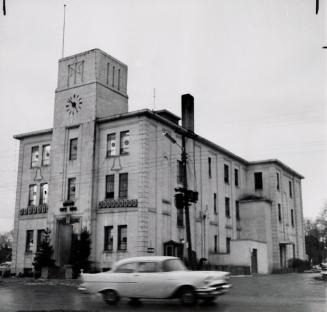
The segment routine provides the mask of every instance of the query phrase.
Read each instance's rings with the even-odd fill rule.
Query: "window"
[[[104,251],[112,251],[113,249],[113,226],[105,226],[104,229]]]
[[[138,268],[138,272],[147,273],[157,272],[159,271],[158,267],[158,263],[156,262],[139,262]]]
[[[114,175],[107,175],[106,178],[106,193],[105,198],[108,199],[113,199],[114,197]]]
[[[127,198],[128,196],[128,173],[123,173],[119,174],[119,198]]]
[[[282,220],[281,208],[281,204],[278,204],[278,219],[280,223]]]
[[[294,228],[294,211],[295,210],[291,209],[291,224]]]
[[[114,272],[119,273],[131,273],[136,272],[136,262],[131,262],[133,263],[126,263],[119,266]]]
[[[238,187],[239,185],[239,173],[238,169],[234,169],[234,174],[235,186]]]
[[[25,252],[32,252],[33,246],[33,241],[34,231],[32,230],[27,230],[26,233],[26,243]]]
[[[120,77],[121,69],[118,69],[118,90],[120,90]]]
[[[75,160],[77,159],[77,155],[78,139],[76,138],[72,138],[74,139],[70,139],[70,145],[69,156],[69,160]]]
[[[48,202],[48,183],[44,183],[40,185],[40,204],[47,204]]]
[[[208,175],[210,179],[212,177],[211,170],[211,157],[208,157]]]
[[[36,206],[37,187],[37,185],[30,185],[29,188],[29,193],[28,206]]]
[[[227,197],[225,197],[225,214],[227,218],[230,218],[230,199]]]
[[[218,237],[216,234],[214,237],[214,252],[217,253],[218,251]]]
[[[226,164],[224,164],[224,179],[225,183],[229,183],[229,166]]]
[[[39,162],[39,147],[37,146],[33,146],[31,152],[31,165],[32,169],[33,167],[37,167]]]
[[[230,245],[231,239],[232,238],[228,237],[226,239],[226,253],[230,253]]]
[[[45,230],[43,229],[39,230],[37,230],[37,247],[36,251],[38,252],[41,251],[42,244],[45,240]]]
[[[114,87],[115,79],[115,66],[113,66],[112,69],[112,87]]]
[[[49,165],[50,163],[50,153],[51,147],[48,143],[48,145],[43,145],[42,150],[42,165],[45,166]]]
[[[122,250],[123,251],[127,250],[127,225],[119,225],[118,228],[118,250]]]
[[[239,221],[240,219],[240,212],[239,205],[239,201],[235,201],[236,213],[236,220]]]
[[[116,134],[114,133],[112,133],[107,135],[107,157],[110,156],[116,155]]]
[[[258,190],[263,189],[262,173],[263,172],[255,172],[254,174],[255,190]]]
[[[129,151],[129,131],[122,131],[124,132],[120,132],[120,154],[127,154]]]
[[[76,200],[75,199],[76,187],[76,178],[69,178],[68,181],[68,193],[67,200],[72,201]]]
[[[215,192],[213,197],[214,203],[214,214],[217,214],[217,195]]]
[[[289,195],[291,199],[293,195],[292,188],[292,183],[293,182],[289,181]]]
[[[182,161],[178,160],[177,161],[177,183],[179,184],[183,184],[183,166]]]
[[[109,85],[109,77],[110,63],[107,63],[107,71],[106,84]]]
[[[280,188],[280,177],[278,171],[276,174],[277,189],[279,192]]]

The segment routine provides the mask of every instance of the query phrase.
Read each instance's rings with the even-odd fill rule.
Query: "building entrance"
[[[71,256],[72,244],[74,240],[75,236],[77,236],[80,232],[80,221],[77,217],[76,219],[68,218],[58,220],[57,227],[57,262],[59,266],[63,266],[71,263]]]

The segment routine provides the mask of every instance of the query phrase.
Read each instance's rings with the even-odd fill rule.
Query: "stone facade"
[[[46,228],[51,229],[51,242],[54,246],[56,263],[61,266],[68,264],[72,235],[78,235],[83,226],[91,232],[92,243],[91,262],[99,269],[108,269],[120,258],[151,253],[155,255],[174,254],[182,257],[186,255],[186,237],[185,230],[174,204],[175,187],[181,186],[179,175],[180,148],[182,136],[186,137],[188,188],[199,192],[198,202],[190,206],[192,244],[198,259],[205,258],[213,265],[236,265],[251,266],[253,272],[266,273],[286,265],[287,260],[294,257],[304,259],[303,223],[301,189],[301,175],[277,160],[249,162],[184,128],[178,124],[178,117],[167,111],[142,110],[128,113],[127,78],[127,66],[103,52],[97,49],[59,60],[58,85],[56,91],[53,129],[23,134],[14,137],[20,141],[16,201],[13,258],[13,270],[17,273],[32,269],[32,261],[40,239],[39,231]],[[44,163],[46,156],[45,145],[51,145],[50,163]],[[175,145],[161,134],[166,131],[179,143]]]

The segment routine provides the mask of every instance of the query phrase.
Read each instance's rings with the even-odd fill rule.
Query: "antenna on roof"
[[[66,4],[64,4],[64,13],[63,28],[63,33],[62,48],[62,59],[64,56],[64,52],[65,36],[65,24],[66,8]]]
[[[156,91],[154,87],[153,92],[153,110],[155,110],[155,105],[156,95]]]

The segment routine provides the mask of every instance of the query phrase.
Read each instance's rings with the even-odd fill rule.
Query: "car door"
[[[142,261],[138,263],[137,272],[134,274],[136,283],[136,290],[137,297],[142,298],[167,298],[171,293],[172,280],[170,280],[171,276],[165,272],[162,272],[161,266],[161,262],[155,261]]]
[[[135,262],[128,262],[130,263],[125,263],[116,268],[112,273],[108,273],[108,277],[111,281],[112,289],[114,289],[118,292],[120,296],[127,297],[135,297],[136,280],[134,275],[136,272],[137,263]]]

